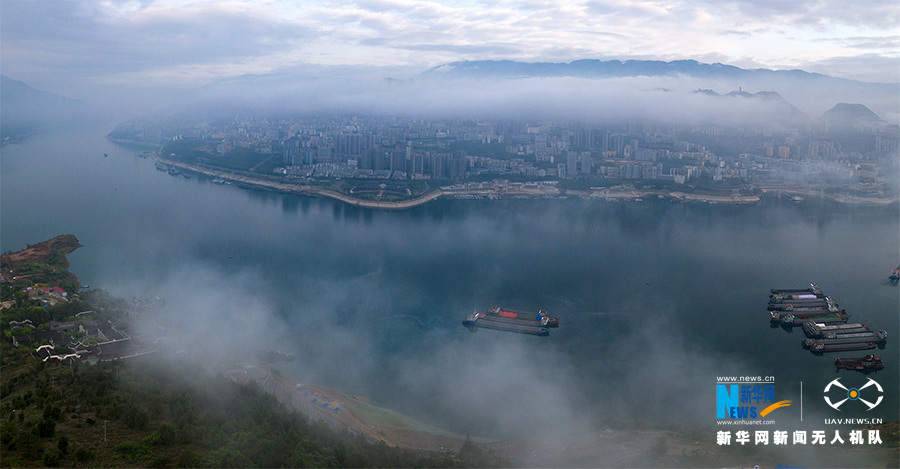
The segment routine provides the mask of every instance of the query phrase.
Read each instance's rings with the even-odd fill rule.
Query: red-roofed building
[[[46,293],[54,292],[64,297],[68,296],[67,295],[67,292],[60,287],[59,286],[56,286],[52,287],[45,287],[41,288],[42,291]]]

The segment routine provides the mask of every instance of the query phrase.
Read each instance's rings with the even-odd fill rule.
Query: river
[[[0,249],[13,251],[65,232],[75,234],[84,246],[70,255],[71,269],[83,282],[126,298],[144,293],[167,298],[167,309],[151,320],[174,326],[202,346],[203,360],[233,352],[228,346],[271,346],[297,353],[298,360],[278,367],[301,380],[364,396],[442,427],[474,435],[511,436],[602,427],[602,418],[635,418],[709,426],[715,424],[715,385],[718,376],[773,376],[778,399],[793,399],[796,403],[775,413],[787,430],[800,425],[822,426],[823,418],[836,415],[821,399],[828,381],[865,382],[863,375],[833,370],[834,356],[862,356],[864,351],[816,356],[800,348],[803,332],[770,327],[765,308],[769,288],[796,288],[814,281],[852,315],[850,320],[888,331],[884,371],[872,375],[884,388],[884,402],[872,412],[848,411],[840,415],[898,419],[898,287],[887,282],[887,274],[900,263],[900,218],[897,207],[851,207],[814,199],[800,203],[768,196],[755,205],[673,204],[665,200],[611,203],[594,200],[439,200],[405,211],[376,211],[349,206],[333,200],[253,191],[214,183],[199,174],[189,179],[155,170],[152,160],[137,157],[139,152],[104,140],[107,129],[96,126],[45,133],[0,149]],[[482,330],[472,334],[459,324],[467,313],[497,304],[525,310],[545,309],[559,318],[561,326],[545,338]],[[803,425],[800,421],[800,382],[803,386]]]

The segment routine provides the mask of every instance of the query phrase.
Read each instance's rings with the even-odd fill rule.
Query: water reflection
[[[800,204],[768,198],[753,206],[673,204],[663,200],[611,203],[595,200],[440,200],[405,211],[374,211],[320,198],[248,190],[212,184],[206,178],[176,179],[154,169],[152,161],[119,151],[104,159],[60,156],[62,147],[95,156],[108,146],[100,133],[74,133],[3,148],[1,248],[12,249],[62,233],[75,233],[85,246],[71,255],[73,269],[85,283],[105,287],[126,298],[138,293],[158,277],[171,296],[254,300],[241,314],[271,325],[264,340],[296,352],[300,358],[288,371],[304,379],[371,397],[376,402],[441,420],[458,430],[511,431],[518,426],[540,427],[558,420],[578,421],[577,414],[677,420],[708,425],[711,384],[717,373],[772,373],[780,379],[811,382],[833,375],[828,356],[816,357],[800,348],[797,333],[772,329],[764,308],[768,288],[818,283],[854,316],[899,337],[896,288],[883,283],[897,259],[900,231],[896,208],[850,208],[820,201]],[[561,317],[562,325],[544,340],[485,331],[472,335],[459,324],[463,314],[496,304],[527,310],[546,309]],[[199,300],[185,301],[199,309],[178,311],[184,318],[196,317],[199,329],[225,327],[233,318]],[[540,392],[551,396],[559,407],[532,414],[528,406]],[[475,406],[469,405],[471,388],[508,398]],[[882,383],[897,383],[896,365],[880,374]],[[687,396],[678,410],[666,409],[672,395]],[[884,355],[896,355],[896,342],[889,339]],[[885,409],[896,415],[896,401]]]

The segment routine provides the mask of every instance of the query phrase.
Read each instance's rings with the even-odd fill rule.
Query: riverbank
[[[600,198],[612,201],[623,200],[640,200],[653,197],[670,199],[674,201],[731,204],[743,205],[757,203],[761,196],[736,194],[732,195],[676,191],[661,189],[607,188],[593,188],[589,190],[561,190],[554,187],[532,187],[520,184],[512,184],[486,188],[480,185],[474,188],[454,186],[446,186],[433,189],[417,197],[400,201],[370,200],[357,197],[320,186],[305,184],[299,184],[269,180],[253,175],[197,164],[186,163],[162,157],[154,154],[153,159],[171,166],[259,189],[331,198],[355,206],[374,209],[401,210],[416,207],[445,196],[452,198],[487,198],[491,199],[508,197],[529,198],[542,198],[566,196],[585,198]],[[883,198],[861,197],[842,194],[815,194],[842,204],[882,206],[897,203],[897,198]],[[776,191],[790,195],[812,196],[807,192],[785,189]]]
[[[213,177],[258,188],[283,192],[326,197],[335,199],[351,205],[368,208],[395,210],[401,210],[421,205],[441,197],[444,193],[439,189],[435,189],[415,198],[399,201],[377,201],[358,198],[329,189],[311,185],[295,184],[266,180],[229,171],[171,160],[154,154],[153,159],[168,165]]]
[[[676,199],[697,201],[706,202],[732,203],[739,204],[746,204],[758,202],[761,198],[754,195],[744,196],[740,195],[726,196],[703,194],[676,192],[669,192],[668,196]]]
[[[840,193],[826,193],[821,190],[817,190],[813,191],[809,190],[791,189],[763,189],[763,193],[775,192],[779,195],[783,195],[791,197],[797,197],[797,201],[809,199],[827,199],[839,203],[847,205],[866,206],[886,206],[900,202],[900,198],[864,197]]]
[[[634,189],[605,189],[593,189],[589,191],[585,191],[569,190],[565,192],[568,195],[573,195],[585,198],[601,198],[615,200],[633,200],[637,201],[652,197],[663,198],[668,198],[672,200],[681,201],[712,202],[734,204],[751,204],[759,201],[760,197],[753,195],[716,195],[697,193],[691,193],[678,191],[656,190]]]
[[[833,200],[840,203],[852,205],[880,206],[884,206],[897,203],[900,199],[894,198],[892,199],[882,198],[864,197],[854,196],[847,194],[836,194],[825,196]]]
[[[162,157],[154,154],[154,160],[185,170],[232,182],[262,189],[290,193],[328,197],[354,206],[377,209],[400,210],[422,205],[445,195],[457,198],[462,196],[495,198],[508,197],[556,197],[566,195],[588,198],[635,199],[654,196],[666,197],[681,200],[712,201],[726,203],[748,204],[759,201],[758,196],[729,196],[698,194],[660,190],[635,190],[595,189],[586,191],[572,190],[563,191],[553,188],[506,187],[487,189],[482,187],[471,189],[462,189],[451,186],[434,189],[418,197],[399,201],[380,201],[363,199],[319,186],[304,184],[297,184],[268,180],[231,171],[195,164],[186,163]]]

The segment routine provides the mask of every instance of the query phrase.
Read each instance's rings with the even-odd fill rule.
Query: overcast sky
[[[329,65],[383,67],[384,74],[404,78],[449,61],[495,59],[531,61],[566,61],[585,58],[610,59],[694,59],[704,62],[722,62],[746,68],[799,69],[866,81],[900,82],[900,9],[896,0],[847,1],[843,0],[691,0],[633,1],[620,0],[428,1],[396,0],[320,1],[236,1],[232,0],[140,1],[0,1],[0,6],[0,72],[40,88],[74,97],[106,87],[155,86],[199,86],[247,74],[296,73]]]

